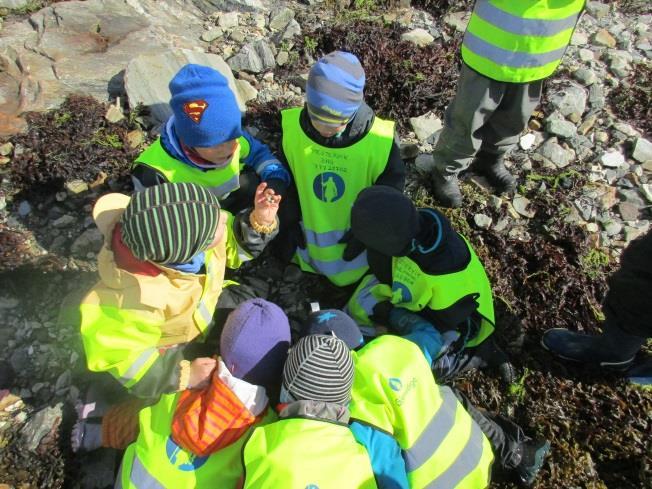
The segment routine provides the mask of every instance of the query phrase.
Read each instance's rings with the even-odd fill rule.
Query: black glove
[[[365,246],[363,243],[353,236],[352,230],[348,230],[338,242],[340,244],[347,243],[343,252],[343,259],[348,262],[352,261],[354,259],[358,256],[365,251]]]

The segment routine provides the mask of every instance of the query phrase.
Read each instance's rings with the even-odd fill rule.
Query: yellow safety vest
[[[576,24],[586,0],[476,0],[475,7],[465,33],[461,51],[464,62],[471,68],[485,76],[498,81],[520,83],[530,82],[548,77],[553,73],[559,64],[571,39]]]
[[[244,448],[243,455],[245,470],[244,489],[331,489],[347,488],[372,489],[377,487],[368,453],[362,445],[358,444],[348,426],[340,424],[312,419],[289,418],[255,428]]]
[[[172,157],[162,146],[159,138],[151,145],[135,160],[134,165],[146,165],[163,174],[167,181],[173,183],[193,183],[201,185],[209,190],[220,199],[224,199],[230,193],[238,189],[240,172],[244,165],[240,161],[241,157],[246,156],[249,152],[249,142],[243,137],[239,137],[238,146],[229,164],[225,167],[212,170],[204,170],[190,166]]]
[[[373,340],[357,352],[353,353],[355,371],[350,408],[352,418],[377,427],[393,435],[402,449],[411,488],[474,489],[487,487],[490,479],[493,454],[489,441],[450,389],[436,384],[427,361],[417,346],[410,341],[393,335],[385,335]]]
[[[364,275],[368,268],[366,252],[349,262],[343,261],[342,256],[345,245],[337,243],[350,228],[350,212],[359,192],[375,183],[386,167],[393,141],[394,123],[376,117],[370,131],[359,141],[351,146],[340,148],[330,148],[317,144],[305,134],[300,125],[301,108],[282,110],[283,150],[297,187],[303,222],[303,228],[307,249],[298,249],[295,259],[303,270],[324,275],[335,285],[343,286],[355,283]]]
[[[115,489],[160,489],[167,488],[180,489],[207,488],[211,487],[229,489],[235,489],[244,472],[242,462],[241,451],[251,429],[234,443],[208,456],[199,457],[183,449],[175,443],[171,436],[171,426],[179,394],[162,395],[157,404],[143,409],[139,414],[140,432],[137,441],[126,449],[116,482]],[[273,410],[269,408],[261,424],[273,423],[278,418]]]

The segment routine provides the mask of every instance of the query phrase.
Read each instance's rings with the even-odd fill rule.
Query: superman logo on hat
[[[190,119],[199,124],[203,115],[205,111],[208,107],[208,103],[204,100],[196,100],[185,103],[183,106],[183,109]]]

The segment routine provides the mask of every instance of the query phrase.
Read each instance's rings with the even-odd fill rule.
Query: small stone
[[[652,143],[646,139],[642,138],[638,138],[635,143],[633,152],[632,157],[637,161],[643,163],[650,161],[652,161]]]
[[[60,191],[55,194],[55,200],[58,202],[62,202],[68,199],[68,193],[65,191]]]
[[[241,79],[237,79],[236,84],[239,94],[241,98],[245,103],[252,100],[256,99],[258,95],[258,90],[251,85],[248,81]]]
[[[634,204],[627,202],[621,202],[618,206],[619,213],[624,221],[636,221],[639,216],[639,207]]]
[[[218,21],[218,26],[225,30],[234,28],[239,25],[239,12],[226,12],[228,13],[223,13],[219,16]]]
[[[62,419],[62,404],[58,403],[53,407],[47,407],[33,415],[31,418],[20,431],[23,443],[29,451],[36,452],[39,447],[44,440],[49,439],[56,440],[55,433],[57,431]]]
[[[293,18],[288,24],[283,32],[282,37],[281,35],[281,40],[291,39],[300,34],[301,34],[301,27],[299,23]]]
[[[421,154],[416,157],[415,162],[415,167],[421,172],[425,174],[432,172],[435,167],[434,157],[430,154]]]
[[[596,141],[605,144],[609,141],[609,135],[607,132],[603,131],[596,131],[594,136]]]
[[[57,219],[52,222],[52,225],[56,228],[63,228],[68,227],[72,225],[76,222],[76,218],[72,215],[66,214]]]
[[[480,213],[474,215],[474,221],[477,227],[481,229],[489,229],[492,223],[492,218],[484,214]]]
[[[121,109],[118,104],[114,104],[109,106],[105,115],[106,120],[111,123],[115,123],[119,122],[124,119],[124,115]]]
[[[12,142],[8,142],[1,145],[0,146],[0,155],[3,156],[7,156],[11,155],[12,152],[14,147]]]
[[[593,36],[593,43],[597,45],[611,48],[615,48],[617,43],[615,38],[605,29],[601,29]]]
[[[586,8],[589,14],[596,19],[601,19],[606,16],[610,14],[610,8],[609,4],[602,3],[598,1],[590,1],[586,3]]]
[[[471,13],[467,11],[460,11],[447,14],[444,18],[444,22],[445,24],[455,28],[458,32],[463,32],[465,31],[471,16]]]
[[[611,237],[618,235],[622,230],[624,226],[620,222],[612,220],[607,221],[602,223],[603,226],[608,236]]]
[[[575,125],[565,120],[556,120],[548,120],[546,124],[546,131],[550,133],[561,137],[568,138],[573,136],[577,133],[577,129]]]
[[[232,30],[230,34],[229,39],[234,42],[239,44],[243,42],[246,38],[246,33],[243,29],[239,29],[237,28],[233,30]]]
[[[599,227],[596,223],[590,222],[592,223],[587,223],[586,227],[587,231],[592,233],[596,233],[599,231]]]
[[[625,161],[625,157],[619,151],[615,150],[611,150],[604,153],[600,157],[600,161],[603,166],[611,168],[617,168],[621,166]]]
[[[98,254],[104,242],[104,238],[100,231],[95,227],[91,228],[87,229],[75,239],[70,248],[71,254],[77,257],[82,258],[86,257],[88,253]]]
[[[534,210],[528,210],[527,208],[530,203],[529,199],[521,195],[516,195],[513,199],[512,204],[516,212],[520,215],[528,218],[532,218],[536,215]]]
[[[528,133],[524,135],[519,139],[519,145],[522,149],[526,151],[530,149],[534,146],[536,138],[535,134],[531,133]]]
[[[619,202],[616,194],[616,188],[611,186],[605,186],[602,193],[599,196],[598,200],[602,209],[606,210],[610,209]]]
[[[145,141],[146,136],[144,132],[140,129],[136,129],[129,132],[126,137],[128,146],[132,149],[136,149],[142,145]]]
[[[430,112],[421,116],[410,118],[409,121],[419,141],[424,142],[428,142],[437,131],[441,130],[443,126],[441,121],[434,113]]]
[[[220,27],[216,27],[204,32],[201,36],[201,40],[202,40],[209,43],[223,36],[223,29]]]
[[[412,143],[400,143],[400,155],[403,160],[407,160],[416,158],[419,154],[419,148],[416,144]]]
[[[640,188],[642,193],[648,201],[648,202],[652,203],[652,184],[642,184]]]
[[[617,122],[612,125],[612,128],[621,133],[625,136],[632,138],[636,137],[640,137],[642,135],[638,131],[629,124],[620,122]]]
[[[573,82],[569,82],[559,90],[550,95],[549,99],[554,108],[558,110],[563,116],[567,117],[573,114],[582,114],[586,108],[587,94],[585,89],[581,86]]]
[[[294,19],[296,13],[291,9],[287,7],[281,7],[274,10],[270,13],[270,17],[269,28],[275,31],[280,31],[286,28],[290,21]]]
[[[588,36],[584,33],[578,30],[577,30],[573,33],[570,44],[574,46],[578,46],[585,45],[588,43]]]
[[[72,194],[74,195],[82,193],[88,190],[88,184],[82,180],[77,179],[64,183],[65,188]]]
[[[284,66],[289,60],[289,53],[286,51],[280,51],[277,56],[276,59],[276,63],[280,66]]]
[[[585,86],[589,86],[597,82],[598,78],[594,71],[590,69],[586,68],[581,68],[573,72],[572,76],[581,83]]]
[[[18,207],[18,213],[20,217],[24,217],[28,216],[31,212],[32,208],[31,209],[31,204],[27,201],[21,201]]]
[[[579,135],[585,136],[593,127],[597,121],[597,114],[592,114],[587,116],[578,128],[577,131]]]
[[[581,48],[578,53],[580,60],[586,63],[594,60],[595,56],[592,50],[584,48]]]
[[[422,47],[430,44],[434,42],[434,37],[427,31],[424,29],[418,28],[411,31],[405,33],[401,35],[401,40],[410,42],[420,47]]]
[[[533,131],[538,131],[542,129],[542,125],[540,121],[536,119],[531,119],[528,123],[528,128]]]
[[[0,156],[0,166],[5,165],[11,161],[11,160],[9,157],[5,156]]]
[[[553,137],[549,139],[536,151],[557,167],[562,168],[571,163],[571,154],[558,144],[557,139]]]

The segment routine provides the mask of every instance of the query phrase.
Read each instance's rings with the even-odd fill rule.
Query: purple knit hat
[[[222,332],[220,342],[220,352],[222,359],[232,375],[255,385],[269,386],[281,380],[283,366],[287,357],[290,341],[290,328],[287,316],[277,305],[262,299],[256,298],[244,302],[229,314]]]

